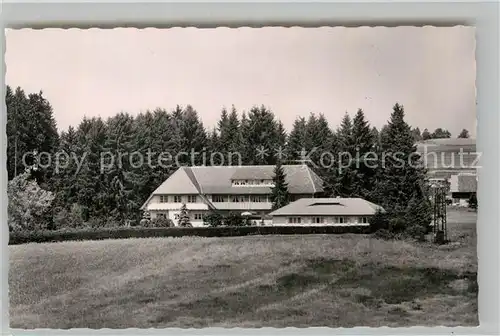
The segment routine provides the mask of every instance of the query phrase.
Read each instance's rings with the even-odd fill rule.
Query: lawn
[[[421,244],[398,241],[390,242],[359,235],[258,236],[221,238],[154,238],[33,244],[9,246],[10,258],[9,282],[10,290],[10,319],[12,328],[81,328],[248,327],[327,326],[331,327],[437,325],[453,326],[478,325],[477,298],[476,217],[475,213],[451,211],[449,215],[449,235],[455,244],[440,247],[430,244]]]

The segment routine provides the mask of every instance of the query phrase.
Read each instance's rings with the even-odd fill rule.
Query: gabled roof
[[[266,166],[203,166],[181,167],[155,190],[152,194],[194,194],[198,193],[203,194],[267,194],[271,192],[270,187],[264,186],[232,186],[232,179],[265,179],[271,179],[274,175],[274,170],[275,166],[268,165]],[[295,194],[311,194],[323,191],[323,181],[307,165],[283,165],[289,192]]]
[[[199,188],[197,188],[197,183],[192,174],[184,168],[181,168],[176,171],[157,188],[152,194],[163,194],[167,193],[172,194],[199,194]]]
[[[283,207],[269,214],[271,216],[315,216],[333,216],[337,215],[341,216],[350,215],[358,216],[369,215],[374,215],[378,209],[384,212],[383,208],[375,204],[360,198],[302,198]]]

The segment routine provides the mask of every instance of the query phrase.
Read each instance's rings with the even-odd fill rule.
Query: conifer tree
[[[440,128],[438,128],[432,133],[431,137],[434,139],[450,138],[451,137],[451,133],[448,130]]]
[[[106,138],[106,126],[102,119],[96,117],[89,119],[85,117],[78,127],[76,132],[77,136],[77,144],[75,154],[79,161],[79,168],[76,173],[75,183],[74,185],[77,195],[77,203],[82,206],[82,215],[85,222],[93,217],[103,217],[110,210],[106,205],[108,198],[108,191],[106,185],[105,176],[101,172],[100,154],[104,149]]]
[[[301,154],[302,150],[305,150],[306,126],[306,120],[302,117],[296,119],[293,125],[292,129],[288,138],[287,146],[288,160],[301,160]]]
[[[127,219],[138,219],[141,199],[138,198],[139,194],[140,186],[144,184],[146,180],[146,175],[142,174],[143,165],[133,154],[136,150],[137,143],[135,136],[137,130],[133,117],[128,114],[120,113],[113,117],[109,118],[106,124],[106,138],[103,152],[110,154],[114,159],[106,171],[100,170],[104,176],[104,180],[107,187],[106,192],[109,198],[106,203],[109,208],[112,215],[122,226]]]
[[[355,173],[352,168],[354,156],[355,156],[355,145],[353,139],[353,127],[352,120],[347,112],[346,112],[336,133],[336,137],[338,145],[338,151],[335,158],[336,162],[331,176],[327,181],[328,185],[327,190],[331,190],[333,196],[349,197],[353,196],[353,182],[355,178]]]
[[[274,148],[274,151],[273,155],[275,155],[278,161],[279,160],[286,160],[288,155],[286,150],[287,140],[287,134],[283,124],[280,119],[277,123],[277,142]]]
[[[191,154],[187,165],[198,165],[202,164],[203,157],[202,154],[206,151],[207,135],[204,127],[196,111],[191,105],[187,105],[185,109],[182,111],[182,115],[180,123],[181,125],[181,133],[183,137],[184,148],[181,147],[181,151],[186,151],[190,153],[196,153],[193,160]]]
[[[250,111],[248,117],[248,126],[243,135],[244,141],[246,144],[246,155],[248,160],[248,164],[260,165],[273,164],[276,160],[273,151],[278,140],[277,122],[276,121],[273,113],[264,106],[259,107],[253,107]]]
[[[318,116],[311,114],[306,126],[306,134],[305,147],[306,151],[305,155],[312,161],[309,165],[310,169],[311,169],[324,180],[329,177],[331,168],[334,164],[334,156],[338,150],[335,139],[335,135],[328,123],[328,122],[323,114],[319,114]]]
[[[369,124],[365,119],[364,113],[360,108],[353,119],[352,134],[352,139],[355,152],[353,153],[353,163],[355,163],[354,167],[352,167],[354,179],[351,187],[352,191],[352,196],[370,199],[370,196],[374,189],[375,185],[375,178],[377,162],[374,162],[376,157],[373,155],[375,150],[375,142],[372,131]]]
[[[424,234],[428,232],[432,219],[432,206],[428,197],[422,192],[421,188],[416,187],[412,197],[409,201],[406,209],[405,218],[408,228],[407,230],[409,234],[417,238],[421,239]]]
[[[227,147],[224,148],[228,152],[237,152],[241,146],[240,123],[236,109],[234,105],[233,105],[230,112],[228,120],[227,131],[226,129],[227,137]]]
[[[220,136],[216,129],[217,128],[213,128],[211,132],[208,134],[207,139],[208,148],[207,153],[207,160],[206,164],[209,165],[219,166],[220,165],[226,164],[227,155],[225,153],[222,149],[222,145]],[[225,157],[221,158],[221,154]],[[219,152],[220,154],[215,154]]]
[[[241,117],[239,137],[240,141],[240,145],[239,152],[241,156],[242,164],[245,165],[249,165],[253,161],[251,149],[253,145],[250,141],[248,135],[250,128],[250,122],[247,116],[246,112],[243,112]],[[232,162],[232,166],[236,163]]]
[[[375,146],[377,149],[380,145],[380,133],[378,129],[374,126],[373,126],[371,130],[372,137],[374,141]]]
[[[52,156],[56,151],[58,147],[59,138],[51,104],[43,95],[43,92],[27,94],[19,87],[14,91],[7,85],[5,99],[7,110],[7,164],[8,178],[11,179],[17,174],[23,173],[25,167],[22,159],[24,154],[28,155],[26,162],[29,166],[32,162],[32,156],[27,154],[34,152],[44,153],[42,159],[46,158],[47,154]],[[34,176],[41,187],[46,189],[51,190],[53,184],[50,180],[53,174],[53,166],[49,164],[47,168],[41,168],[36,171]],[[48,162],[40,162],[40,164],[48,164]]]
[[[190,218],[187,207],[185,203],[183,203],[181,207],[180,212],[178,224],[178,226],[183,227],[192,227],[192,225],[190,221]]]
[[[286,181],[286,176],[284,170],[282,166],[281,161],[278,161],[274,169],[274,173],[273,180],[274,185],[271,189],[271,194],[270,199],[272,203],[272,209],[275,210],[280,208],[288,204],[289,204],[289,196],[288,185]]]
[[[417,127],[412,129],[412,133],[414,138],[414,141],[417,142],[422,140],[422,136],[419,128]]]
[[[462,130],[458,136],[458,138],[469,138],[469,133],[467,129],[462,129]]]
[[[396,103],[387,126],[387,130],[382,137],[382,144],[381,148],[384,159],[380,163],[377,172],[377,182],[375,191],[373,195],[375,202],[381,205],[388,211],[395,213],[402,213],[407,209],[408,205],[416,190],[420,190],[425,180],[425,170],[416,152],[416,148],[410,126],[404,121],[404,110],[403,106]]]
[[[431,134],[428,130],[426,127],[422,133],[422,140],[428,140],[432,138]]]

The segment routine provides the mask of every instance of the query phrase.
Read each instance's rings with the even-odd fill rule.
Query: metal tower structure
[[[448,241],[447,232],[447,222],[446,199],[446,186],[440,183],[434,183],[431,185],[433,204],[433,226],[434,242],[439,244],[443,244]]]

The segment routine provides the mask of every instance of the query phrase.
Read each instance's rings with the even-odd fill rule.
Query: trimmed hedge
[[[172,237],[192,236],[205,237],[229,237],[253,235],[273,235],[316,234],[336,234],[359,233],[369,233],[369,226],[290,226],[249,226],[245,227],[205,227],[185,228],[181,227],[159,228],[102,228],[89,230],[89,229],[70,231],[51,231],[29,232],[10,232],[9,245],[32,243],[54,242],[84,240],[122,239],[131,238]]]

